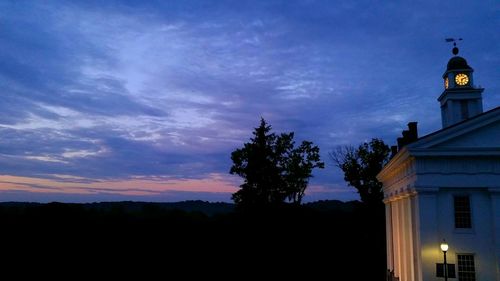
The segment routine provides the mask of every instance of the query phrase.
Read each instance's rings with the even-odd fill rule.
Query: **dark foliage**
[[[371,249],[379,252],[381,258],[385,252],[385,245],[386,241],[385,234],[385,213],[384,209],[382,184],[377,180],[376,176],[382,169],[389,160],[390,148],[381,140],[377,139],[373,139],[368,143],[363,143],[356,149],[351,146],[339,147],[336,151],[329,153],[335,163],[344,173],[344,180],[351,186],[357,189],[363,204],[359,209],[363,210],[359,213],[365,218],[358,217],[359,222],[364,223],[372,230],[363,234],[365,239],[371,241],[376,249],[372,248]],[[385,260],[377,262],[377,269],[380,267],[385,267]],[[351,279],[366,280],[363,278],[353,278]]]
[[[189,204],[194,211],[164,208],[160,204],[134,203],[130,202],[97,204],[0,204],[2,255],[6,261],[2,263],[3,273],[10,269],[9,264],[20,265],[26,270],[16,271],[18,278],[28,271],[39,276],[68,276],[69,280],[86,273],[94,279],[103,274],[128,274],[136,269],[140,280],[154,279],[145,277],[149,273],[160,274],[160,278],[175,279],[180,273],[184,277],[198,275],[205,279],[229,277],[233,279],[258,278],[273,276],[303,278],[309,280],[325,279],[336,280],[383,280],[385,271],[384,225],[380,225],[378,215],[366,209],[358,202],[323,201],[304,205],[268,206],[252,213],[225,211],[208,215],[202,211],[204,207],[195,207],[194,201]],[[197,202],[203,206],[209,206],[213,203]],[[60,273],[69,270],[69,276]]]
[[[335,163],[344,173],[344,180],[351,186],[357,189],[361,199],[365,203],[371,206],[383,207],[383,197],[382,184],[377,180],[376,176],[382,169],[384,165],[388,162],[389,158],[390,148],[381,140],[377,139],[373,139],[368,143],[363,143],[356,149],[350,146],[340,147],[335,151],[329,154]]]
[[[232,198],[239,207],[249,207],[281,204],[285,202],[300,204],[314,168],[324,168],[324,163],[320,161],[319,148],[308,141],[303,141],[300,146],[295,148],[294,133],[283,134],[277,135],[271,132],[271,127],[262,118],[260,125],[253,133],[254,136],[249,143],[245,143],[243,147],[232,152],[231,157],[233,164],[229,172],[245,178],[240,190],[233,194]]]

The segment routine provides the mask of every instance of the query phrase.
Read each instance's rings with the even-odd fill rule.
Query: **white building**
[[[416,123],[410,123],[408,131],[403,132],[404,138],[398,139],[399,150],[384,168],[377,177],[383,183],[386,211],[387,249],[387,265],[401,281],[422,281],[445,280],[437,276],[437,263],[443,263],[444,256],[439,244],[445,239],[450,247],[446,254],[448,263],[453,265],[456,272],[456,279],[451,278],[447,280],[471,281],[500,281],[500,106],[483,113],[482,104],[482,89],[474,86],[473,70],[462,57],[454,56],[448,62],[447,69],[443,75],[445,89],[438,99],[441,106],[443,128],[421,138],[417,138]],[[454,48],[454,54],[458,54],[458,49]]]

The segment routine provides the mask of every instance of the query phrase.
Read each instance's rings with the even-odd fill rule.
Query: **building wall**
[[[441,188],[438,192],[419,195],[420,211],[420,231],[423,280],[435,280],[435,263],[443,263],[443,254],[439,247],[442,240],[445,239],[449,245],[449,250],[447,254],[447,262],[455,264],[457,270],[456,254],[474,254],[475,258],[476,274],[477,280],[499,280],[498,270],[498,266],[494,261],[498,259],[495,253],[495,241],[494,236],[495,230],[493,226],[495,216],[493,212],[491,197],[489,191],[485,190],[471,189]],[[472,229],[456,229],[454,223],[454,214],[453,195],[466,195],[470,196],[471,203]]]
[[[438,210],[438,198],[436,192],[423,192],[417,196],[418,200],[419,211],[418,218],[420,223],[418,228],[419,236],[419,246],[416,251],[420,252],[419,263],[419,270],[421,273],[421,279],[416,279],[419,281],[435,280],[435,262],[439,260],[440,256],[439,244],[440,242],[440,236],[436,230],[439,228],[437,216]]]
[[[393,270],[401,281],[423,281],[440,280],[436,276],[436,263],[443,263],[443,254],[439,246],[444,238],[448,242],[450,248],[447,254],[447,261],[454,264],[458,274],[456,255],[462,253],[475,254],[476,278],[480,281],[500,280],[500,186],[500,175],[497,171],[500,163],[497,158],[480,157],[475,159],[455,157],[455,158],[437,158],[412,159],[398,167],[394,173],[383,182],[386,203],[388,268]],[[471,202],[472,230],[455,229],[454,220],[454,195],[469,195]]]
[[[443,261],[443,255],[439,248],[440,241],[445,238],[450,248],[447,254],[448,262],[453,263],[457,266],[456,255],[463,253],[474,254],[477,280],[495,280],[500,281],[500,198],[500,159],[496,157],[468,157],[437,157],[417,159],[417,163],[415,187],[419,199],[420,215],[420,235],[421,243],[423,280],[435,280],[435,264]],[[471,203],[472,229],[456,229],[454,223],[453,195],[469,195]]]

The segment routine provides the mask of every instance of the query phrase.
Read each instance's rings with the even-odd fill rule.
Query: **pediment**
[[[500,121],[494,123],[460,135],[439,143],[430,147],[435,147],[458,148],[463,147],[465,148],[470,147],[487,148],[496,147],[500,148]]]
[[[428,135],[421,138],[415,142],[407,146],[409,151],[419,151],[427,149],[431,150],[438,149],[480,149],[496,149],[500,150],[500,106],[476,117],[470,119]]]

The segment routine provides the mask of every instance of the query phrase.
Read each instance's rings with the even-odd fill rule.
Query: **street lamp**
[[[443,240],[443,241],[440,245],[441,250],[443,251],[444,259],[443,270],[444,268],[444,280],[446,281],[448,280],[447,263],[446,256],[446,252],[447,252],[449,247],[445,240]]]

